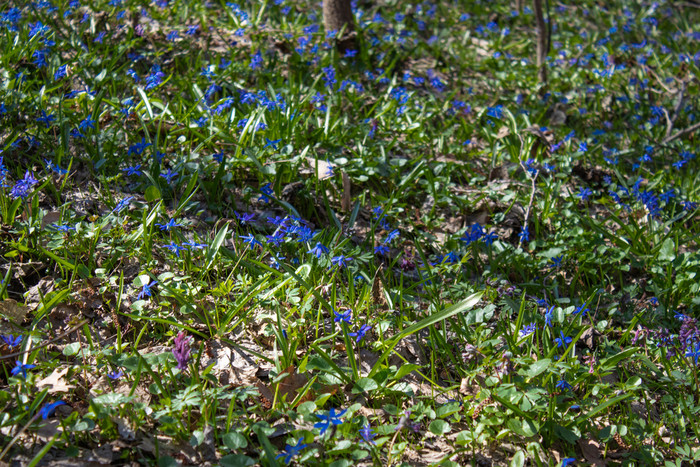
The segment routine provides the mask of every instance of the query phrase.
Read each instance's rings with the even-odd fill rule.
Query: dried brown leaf
[[[67,392],[76,387],[67,383],[64,378],[70,369],[68,366],[63,368],[57,368],[49,375],[36,383],[37,388],[40,389],[48,387],[48,393],[51,394],[61,392]]]

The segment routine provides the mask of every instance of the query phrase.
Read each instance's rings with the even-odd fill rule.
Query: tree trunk
[[[542,0],[534,0],[534,13],[536,21],[537,33],[537,57],[538,77],[540,84],[547,84],[547,79],[546,58],[548,51],[548,46],[547,27],[544,18],[544,14],[542,6]]]
[[[339,34],[343,31],[343,37],[348,36],[354,29],[353,13],[352,12],[350,0],[323,0],[323,16],[326,33],[333,31]],[[339,41],[342,38],[338,37]]]

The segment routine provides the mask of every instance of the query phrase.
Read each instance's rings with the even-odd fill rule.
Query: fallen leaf
[[[587,462],[591,463],[597,467],[607,465],[603,458],[600,444],[593,440],[588,440],[578,439],[577,442],[581,450],[583,455]]]
[[[303,374],[295,374],[295,367],[292,365],[283,371],[288,375],[279,382],[278,398],[290,402],[296,398],[298,393],[308,382],[308,377]],[[301,403],[306,401],[313,400],[311,391],[309,391],[297,402]]]
[[[317,178],[321,180],[330,179],[333,175],[333,166],[328,162],[324,160],[316,159],[308,157],[306,159],[311,168],[315,169]]]
[[[382,285],[383,279],[382,270],[383,266],[380,266],[377,270],[373,279],[371,294],[373,304],[382,310],[388,309],[388,303],[384,294],[384,289]]]
[[[68,392],[76,386],[68,384],[64,379],[70,368],[69,367],[65,367],[62,369],[57,368],[49,375],[36,383],[37,388],[41,389],[48,386],[48,393],[51,394],[61,392]]]
[[[10,320],[16,324],[21,324],[21,323],[29,312],[29,308],[19,303],[12,299],[8,298],[0,302],[0,315]]]

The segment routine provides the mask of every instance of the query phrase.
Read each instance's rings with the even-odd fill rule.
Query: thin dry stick
[[[538,169],[532,177],[531,192],[529,202],[526,210],[523,222],[523,228],[527,228],[529,218],[532,207],[534,202],[534,198],[536,190],[536,180],[539,173]],[[520,164],[523,169],[527,174],[527,170],[521,160]],[[520,237],[519,244],[522,244],[522,237]]]
[[[23,354],[43,348],[73,332],[89,322],[88,321],[87,318],[79,323],[68,330],[46,342],[36,347],[33,347],[21,352],[18,352],[0,357],[0,360],[4,360],[12,358],[23,355]]]
[[[700,123],[696,123],[696,124],[684,129],[677,132],[673,135],[669,137],[664,138],[660,144],[667,144],[673,141],[693,132],[700,129]]]

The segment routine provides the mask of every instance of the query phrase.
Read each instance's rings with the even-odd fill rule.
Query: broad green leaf
[[[535,362],[527,369],[526,376],[529,378],[534,378],[542,373],[547,370],[551,363],[551,359],[543,359]]]
[[[443,435],[447,433],[452,429],[449,423],[445,421],[440,419],[436,419],[431,422],[428,428],[430,432],[436,435]]]
[[[224,456],[219,460],[219,464],[223,467],[248,467],[256,464],[256,461],[250,457],[242,454],[231,454]]]
[[[223,435],[222,439],[226,447],[231,450],[241,449],[247,447],[248,443],[244,436],[237,432],[230,432]]]
[[[151,202],[157,201],[161,198],[161,194],[157,187],[153,185],[151,185],[146,189],[145,193],[145,197],[146,201]]]
[[[523,467],[525,463],[526,458],[524,452],[520,449],[512,458],[510,463],[510,467]]]
[[[357,381],[355,386],[352,390],[353,393],[369,392],[375,390],[379,388],[379,386],[375,380],[371,378],[362,378]]]

